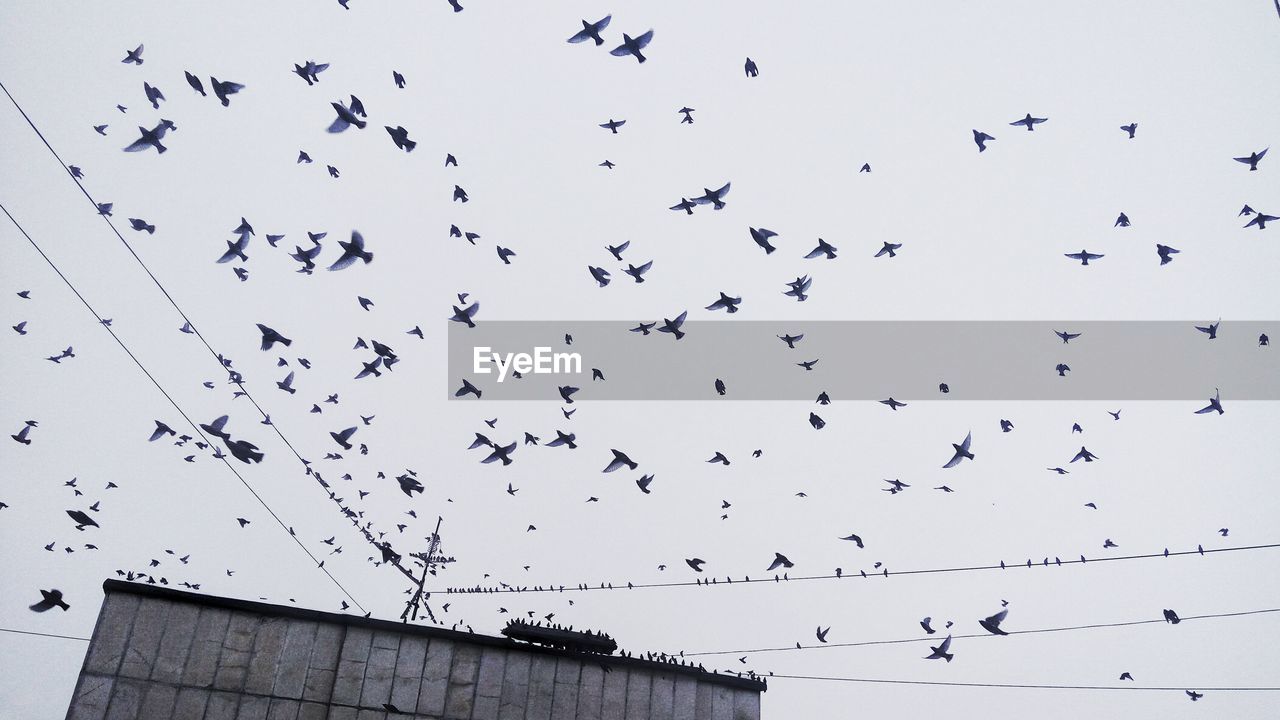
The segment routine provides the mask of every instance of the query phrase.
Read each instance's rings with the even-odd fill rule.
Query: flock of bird
[[[297,273],[309,275],[322,266],[328,271],[355,271],[374,262],[375,254],[358,229],[329,246],[328,231],[307,231],[305,241],[280,245],[286,234],[264,234],[267,250],[256,246],[257,230],[242,216],[219,252],[209,252],[212,263],[231,266],[240,281],[250,280],[248,265],[253,253],[280,249],[297,262]],[[166,443],[181,449],[175,456],[188,463],[229,458],[249,466],[266,460],[268,442],[254,436],[255,421],[241,416],[222,415],[200,426],[202,438],[179,430],[173,418],[136,420],[138,442]],[[554,434],[523,431],[523,437],[495,439],[499,420],[483,419],[487,429],[459,443],[469,450],[482,450],[478,463],[507,468],[536,446],[566,452],[582,449],[599,456],[601,472],[631,474],[638,491],[646,496],[660,491],[661,484],[623,449],[604,446],[580,448],[577,432],[556,426]],[[376,565],[395,564],[398,568],[406,555],[393,549],[391,541],[413,543],[404,534],[407,524],[397,524],[398,532],[383,529],[367,517],[358,503],[383,488],[402,493],[410,502],[424,491],[423,479],[412,469],[399,474],[378,472],[375,485],[360,488],[354,493],[340,491],[318,464],[304,459],[305,472],[324,489],[346,519],[376,551],[368,560]],[[273,385],[282,398],[261,398],[265,407],[280,405],[302,391],[313,414],[345,412],[337,392],[324,391],[312,397],[306,376],[313,363],[292,350],[295,342],[288,328],[275,328],[259,323],[257,327],[259,350],[278,354],[279,379],[250,385],[229,357],[218,356],[229,381],[236,386],[235,397]],[[584,19],[567,41],[576,45],[590,41],[595,48],[615,43],[610,55],[645,63],[654,39],[653,29],[608,41],[611,15],[592,22]],[[352,350],[357,355],[349,361],[351,382],[370,382],[400,369],[401,357],[393,348],[392,340],[357,337]],[[359,422],[338,421],[328,437],[308,438],[308,447],[325,446],[324,462],[341,463],[345,453],[370,454],[365,437],[372,435],[375,415],[358,413]],[[610,258],[622,266],[613,272],[602,264],[588,264],[583,288],[606,288],[614,279],[614,272],[630,277],[636,284],[644,283],[656,264],[651,258],[637,264],[624,256],[632,244],[628,241],[604,247]],[[364,104],[354,93],[336,101],[318,100],[329,104],[335,116],[328,126],[315,131],[336,134],[366,129],[370,118]],[[155,124],[138,126],[138,137],[121,149],[131,153],[153,151],[163,155],[180,136],[178,124],[163,117]],[[669,210],[690,215],[706,207],[715,212],[726,207],[732,183],[719,181],[684,195]],[[253,92],[253,83],[228,82],[208,75],[208,91],[202,76],[185,70],[185,80],[191,91],[205,98],[210,90],[223,108],[229,108],[238,93]],[[145,78],[144,44],[125,51],[123,63],[138,71],[146,104],[158,111],[166,101],[161,78]],[[949,469],[977,461],[974,446],[982,441],[981,430],[976,444],[973,431],[966,431],[962,440],[938,451],[938,468]],[[656,332],[677,342],[686,336],[687,309],[658,320],[641,322],[629,331],[646,336]],[[457,294],[457,304],[440,317],[472,329],[480,322],[480,304],[464,292]],[[92,532],[102,529],[96,519],[102,499],[95,499],[91,504],[66,510],[75,531]],[[162,562],[152,557],[144,569],[119,569],[117,575],[144,582],[170,584],[167,576],[155,570]],[[329,64],[310,59],[294,64],[292,72],[308,86],[318,85]],[[743,296],[719,291],[703,311],[734,314],[743,310]],[[760,227],[748,227],[749,240],[768,256],[779,250],[778,232]],[[71,609],[59,589],[39,589],[41,599],[30,606],[34,612]],[[558,387],[558,397],[563,423],[571,424],[577,411],[574,396],[581,388],[566,385]],[[411,154],[417,146],[405,126],[384,125],[394,148]],[[820,237],[803,258],[820,261],[838,261],[840,248]],[[785,284],[784,295],[803,303],[813,290],[813,277],[805,275]],[[978,621],[978,625],[993,635],[1007,635],[1008,607]],[[783,582],[796,563],[779,551],[762,566]],[[26,420],[10,437],[25,447],[39,440],[39,420]],[[1250,217],[1244,227],[1263,230],[1278,217],[1254,210],[1246,203],[1238,215]],[[456,398],[482,399],[488,389],[465,377],[457,379]],[[1233,158],[1251,173],[1265,168],[1266,148]],[[1008,124],[1028,132],[1045,131],[1050,118],[1027,115]],[[948,633],[924,658],[953,662],[952,636]],[[997,136],[974,128],[971,135],[979,153],[998,150]],[[1062,254],[1085,267],[1104,259],[1107,255],[1083,249]],[[1225,411],[1217,388],[1204,407],[1188,411],[1203,415],[1222,415]],[[465,592],[520,591],[529,585],[504,582],[470,588]],[[130,229],[148,236],[164,231],[139,216],[128,218]],[[683,559],[688,572],[700,576],[712,562],[693,555]],[[905,244],[885,241],[873,257],[895,259]],[[1065,464],[1100,462],[1100,458],[1082,445]],[[1160,243],[1156,248],[1160,266],[1171,263],[1180,250]],[[803,349],[804,334],[784,334],[777,337],[789,350]],[[882,490],[892,495],[908,492],[914,484],[892,478]],[[77,358],[72,346],[46,357],[49,362],[60,364]],[[475,244],[480,236],[452,224],[448,235]],[[1210,340],[1219,341],[1219,322],[1187,329],[1203,333]],[[609,118],[598,126],[616,135],[625,126],[626,120]],[[1118,127],[1129,140],[1141,142],[1136,121]],[[517,252],[498,244],[496,251],[499,261],[510,265]],[[809,412],[807,422],[816,431],[824,430],[828,423],[816,412]],[[78,504],[88,501],[75,478],[66,484]],[[62,543],[65,553],[97,549],[92,543]],[[408,81],[400,71],[392,69],[388,77],[397,89],[405,89]],[[727,454],[717,449],[706,462],[726,466],[732,463]],[[878,402],[895,413],[910,405],[890,397]],[[680,107],[678,124],[694,124],[694,108]],[[451,198],[458,203],[468,203],[468,191],[455,183]],[[316,540],[330,548],[330,555],[343,552],[335,536]],[[857,533],[838,538],[862,549],[869,544]],[[749,57],[743,66],[746,78],[758,77],[760,69]],[[1082,334],[1066,330],[1055,333],[1065,343],[1080,339]],[[826,643],[831,628],[819,625],[815,633],[817,643]],[[29,320],[24,318],[11,327],[18,336],[26,335]],[[928,636],[938,632],[929,616],[919,622]],[[722,379],[716,378],[713,386],[720,397],[730,394]],[[649,654],[650,659],[681,662],[676,654]],[[1113,224],[1120,229],[1132,225],[1128,216],[1122,212]],[[111,218],[113,203],[98,203],[98,213]],[[794,363],[805,371],[813,370],[820,358]],[[421,341],[425,334],[419,325],[403,331]],[[68,169],[78,183],[87,174],[74,164]],[[1014,432],[1012,420],[1000,419],[999,432]],[[520,489],[505,481],[505,494],[515,499]],[[1109,537],[1098,546],[1104,553],[1118,546]],[[299,150],[297,164],[314,162],[306,150]],[[359,296],[359,303],[367,312],[375,305],[373,300]],[[1061,476],[1071,472],[1060,464],[1046,469]],[[184,567],[190,557],[166,549]],[[593,381],[604,381],[604,369],[592,369]],[[174,331],[193,335],[195,329],[186,323]],[[819,406],[833,401],[824,391],[816,399]],[[450,153],[443,166],[456,167],[460,162]],[[108,136],[108,123],[93,127],[99,135]],[[1257,346],[1267,348],[1270,339],[1264,334],[1257,339]],[[1164,610],[1168,622],[1178,623],[1176,612]],[[1063,377],[1071,369],[1062,363],[1054,369]],[[16,293],[25,301],[35,301],[28,290]],[[240,516],[234,519],[242,529],[252,521]],[[945,484],[933,489],[951,494],[955,490]],[[733,503],[725,499],[718,510],[728,511]],[[329,164],[328,173],[337,178],[341,171]],[[1109,411],[1113,421],[1119,422],[1121,410]],[[355,481],[351,474],[340,475],[344,484]],[[181,582],[184,587],[200,589],[200,583]],[[1201,694],[1187,690],[1190,700],[1200,700]],[[616,166],[607,160],[600,164],[611,172]],[[449,0],[456,13],[463,9],[455,0]],[[765,450],[756,448],[751,456],[758,459]],[[1133,681],[1131,673],[1123,672],[1121,680]],[[1077,422],[1071,434],[1084,433]],[[946,384],[939,385],[939,393],[950,392]],[[864,164],[859,172],[871,172],[870,164]],[[417,518],[416,509],[408,509],[407,516]],[[600,497],[590,496],[584,502],[599,502]],[[204,387],[215,388],[215,381],[207,380]],[[657,565],[659,572],[667,570],[666,562]],[[268,415],[259,424],[272,425]],[[525,532],[538,530],[531,523]],[[44,547],[53,552],[56,542]],[[338,0],[347,9],[349,0]],[[117,486],[110,482],[103,492]],[[1085,504],[1096,511],[1096,503]]]

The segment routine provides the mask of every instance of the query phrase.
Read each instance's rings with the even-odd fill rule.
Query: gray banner
[[[1219,387],[1224,405],[1234,400],[1280,400],[1280,351],[1261,343],[1261,336],[1280,329],[1280,322],[1244,321],[1221,323],[1214,338],[1197,328],[1210,323],[1189,321],[1022,321],[1012,322],[892,321],[686,321],[681,328],[684,338],[661,332],[662,319],[647,334],[629,331],[637,322],[499,321],[477,323],[474,328],[450,322],[448,337],[448,396],[453,399],[465,379],[481,392],[480,400],[542,400],[564,403],[559,386],[577,387],[572,400],[815,400],[821,391],[836,400],[1113,400],[1178,400],[1207,402]],[[802,336],[791,349],[779,336]],[[1065,343],[1057,332],[1079,335]],[[591,379],[596,368],[605,379]],[[475,401],[474,392],[458,399]]]

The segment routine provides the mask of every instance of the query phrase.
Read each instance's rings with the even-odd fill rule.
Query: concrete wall
[[[759,720],[759,683],[632,659],[606,658],[538,649],[498,638],[165,591],[107,582],[106,597],[67,716],[69,720],[393,720],[404,718],[623,720],[672,719]],[[391,703],[405,714],[387,713],[383,703]]]

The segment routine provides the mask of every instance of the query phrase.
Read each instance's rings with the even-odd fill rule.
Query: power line
[[[12,215],[2,203],[0,208],[13,224],[97,320],[99,325],[104,328],[203,441],[207,444],[211,444],[198,425],[194,422],[113,330],[67,277]],[[341,591],[355,605],[364,611],[362,606],[296,536],[289,527],[228,460],[225,455],[220,458],[224,464],[294,541]]]
[[[132,247],[107,215],[98,213],[111,230],[153,282],[216,361],[222,371],[229,371],[223,360],[223,356],[216,352],[196,326],[176,302],[170,293]],[[0,87],[45,146],[95,209],[99,206],[96,201],[59,155],[34,122],[1,81]],[[337,497],[311,469],[308,462],[272,420],[268,423],[302,465],[307,475],[312,476],[328,493],[332,500],[337,501]],[[244,385],[238,372],[229,372],[229,377],[265,420],[271,420],[269,415]],[[371,545],[381,550],[382,547],[367,528],[360,525],[356,516],[342,508],[352,524]],[[398,570],[413,583],[419,582],[413,573],[402,565],[398,554],[393,558],[383,561]],[[385,546],[390,549],[390,541]]]
[[[446,588],[443,592],[451,594],[494,593],[575,592],[686,587],[705,587],[768,583],[780,583],[807,581],[872,579],[899,576],[998,570],[1012,570],[1094,563],[1177,557],[1195,555],[1280,548],[1280,543],[1207,549],[1199,547],[1195,550],[1153,553],[1136,555],[1099,557],[1087,559],[1083,556],[1076,560],[1063,560],[1046,564],[1038,564],[1028,560],[1026,564],[1006,565],[1002,560],[999,564],[891,571],[887,569],[873,573],[816,575],[791,577],[753,578],[745,577],[740,579],[726,578],[723,582],[714,577],[704,580],[651,583],[603,583],[598,586],[579,584],[570,587],[565,585]]]
[[[10,628],[0,627],[0,632],[7,632],[11,633],[52,638],[65,639],[89,642],[91,638],[29,631]]]
[[[922,637],[808,645],[800,647],[775,647],[683,653],[682,657],[725,655],[738,655],[756,653],[777,652],[903,644],[938,641],[938,635],[927,635]],[[1023,635],[1133,626],[1162,623],[1167,623],[1163,618],[1133,621],[1102,623],[1022,630],[1008,630],[1007,635]],[[1196,620],[1239,617],[1280,612],[1280,608],[1270,608],[1257,610],[1184,616],[1179,618],[1180,622]],[[971,634],[951,635],[952,639],[965,639],[997,637],[989,632]]]
[[[931,686],[964,687],[1010,689],[1069,690],[1104,691],[1141,691],[1182,692],[1192,689],[1198,692],[1257,692],[1280,691],[1280,686],[1202,687],[1142,686],[1086,685],[991,683],[909,680],[798,675],[769,674],[768,679],[788,679],[861,683]]]

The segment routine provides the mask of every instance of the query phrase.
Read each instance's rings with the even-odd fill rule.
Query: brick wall
[[[760,683],[634,659],[583,655],[535,648],[500,638],[204,596],[108,581],[105,600],[67,716],[68,720],[342,720],[454,719],[657,720],[662,719],[759,720]],[[391,703],[404,714],[387,713],[383,703]]]

